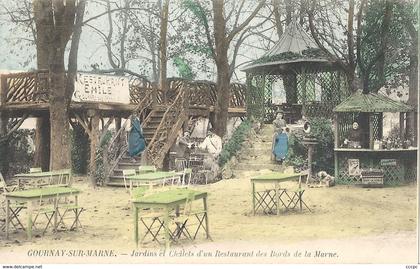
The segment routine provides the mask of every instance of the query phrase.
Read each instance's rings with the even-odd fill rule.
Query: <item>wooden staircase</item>
[[[147,164],[154,165],[159,168],[163,166],[163,161],[170,148],[176,140],[178,132],[188,117],[186,112],[185,105],[187,102],[187,88],[182,88],[173,102],[163,105],[153,105],[148,102],[141,102],[148,105],[149,110],[139,104],[137,112],[142,120],[141,123],[146,143],[146,148],[143,154],[146,154]],[[114,136],[109,147],[109,152],[117,152],[112,154],[113,158],[107,158],[108,167],[106,170],[108,177],[105,183],[109,186],[124,186],[124,182],[122,172],[123,169],[133,169],[137,170],[141,164],[141,157],[132,158],[127,155],[128,146],[126,140],[125,124],[120,131]]]

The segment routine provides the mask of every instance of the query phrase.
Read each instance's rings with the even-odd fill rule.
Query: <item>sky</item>
[[[10,21],[10,17],[5,12],[4,7],[13,8],[13,2],[9,0],[0,0],[0,70],[18,70],[27,71],[35,68],[36,60],[36,51],[34,45],[29,46],[28,42],[22,42],[15,44],[16,41],[23,38],[31,38],[32,34],[28,29],[21,28],[16,30]],[[91,65],[97,63],[103,63],[100,69],[110,69],[107,57],[106,49],[101,38],[92,28],[83,26],[78,56],[78,69],[82,71],[92,71]],[[249,58],[256,59],[265,52],[246,45],[242,45],[246,51],[246,57],[239,56],[237,62],[249,61]],[[85,20],[103,12],[104,8],[100,5],[90,0],[87,5],[85,16]],[[193,70],[197,72],[197,79],[215,80],[216,67],[209,61],[210,70],[210,74],[203,74],[198,70]],[[92,26],[106,30],[108,29],[106,16],[103,16],[91,22]],[[168,77],[176,77],[180,76],[170,61],[168,67]],[[139,62],[134,61],[129,63],[128,69],[139,72],[138,68]],[[240,82],[245,82],[245,73],[238,70],[237,74],[239,78]],[[29,58],[33,58],[29,65],[24,66],[23,64]],[[232,81],[236,82],[237,78],[233,77]],[[23,48],[20,47],[24,44]]]

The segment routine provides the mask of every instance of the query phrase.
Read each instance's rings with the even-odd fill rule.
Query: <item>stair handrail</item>
[[[131,115],[130,114],[130,118],[136,111],[140,119],[145,117],[142,117],[144,112],[153,104],[153,91],[150,91],[142,100],[134,109]],[[110,149],[120,135],[126,130],[127,126],[129,123],[129,121],[125,121],[124,123],[118,131],[113,137],[110,141],[108,148],[108,150]]]
[[[173,133],[179,131],[175,127],[177,121],[183,121],[185,114],[185,108],[188,102],[186,85],[188,83],[184,82],[181,87],[174,101],[168,108],[165,112],[158,127],[155,132],[147,148],[147,157],[150,162],[157,167],[161,166],[160,160],[158,154],[162,154],[164,153],[162,149],[168,141],[169,133]]]
[[[110,141],[106,151],[104,151],[104,163],[106,167],[106,173],[105,175],[107,181],[113,170],[116,166],[128,148],[126,136],[126,129],[130,121],[126,120],[119,130],[113,136]],[[133,110],[132,114],[130,116],[136,112],[137,112],[139,118],[144,119],[146,111],[151,108],[154,102],[154,90],[149,91],[141,101]]]

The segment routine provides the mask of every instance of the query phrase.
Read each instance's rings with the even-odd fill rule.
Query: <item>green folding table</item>
[[[75,196],[75,206],[79,205],[78,204],[78,196],[81,191],[77,189],[72,187],[55,186],[57,187],[50,187],[31,189],[6,193],[5,192],[6,206],[6,239],[9,235],[10,209],[10,203],[14,201],[19,202],[23,202],[27,204],[27,233],[28,239],[32,239],[32,225],[33,203],[42,199],[55,199],[54,206],[56,210],[58,207],[58,199],[54,198],[66,197],[71,196]],[[57,214],[55,214],[54,221],[54,230],[57,226]]]
[[[165,247],[169,249],[170,237],[170,233],[168,225],[169,221],[170,213],[173,210],[177,210],[181,205],[186,203],[188,197],[191,197],[192,193],[195,201],[196,200],[202,199],[203,203],[204,220],[205,224],[206,238],[210,239],[208,219],[207,196],[207,192],[199,191],[183,188],[176,188],[146,196],[138,198],[132,201],[133,205],[134,215],[134,239],[137,247],[138,246],[139,236],[139,229],[138,225],[139,215],[141,219],[141,215],[139,212],[143,209],[147,209],[151,210],[155,209],[159,209],[163,210],[163,218],[165,237]]]
[[[307,175],[302,173],[289,173],[273,172],[270,173],[251,178],[252,190],[252,196],[253,210],[254,216],[259,208],[263,208],[263,211],[267,209],[270,211],[273,209],[276,209],[276,214],[279,216],[281,204],[287,209],[292,205],[296,206],[297,202],[304,203],[302,199],[303,191],[301,191],[301,185],[302,177]],[[281,189],[279,184],[287,181],[294,181],[298,182],[299,186],[299,190],[296,197],[294,193],[292,197],[290,196],[285,188]],[[256,184],[274,184],[274,189],[262,192],[256,192]],[[289,203],[282,200],[282,196],[286,196],[289,200]],[[297,197],[297,201],[293,200]],[[305,206],[309,209],[306,205]]]

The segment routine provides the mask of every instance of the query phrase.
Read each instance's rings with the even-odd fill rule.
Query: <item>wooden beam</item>
[[[82,119],[82,117],[80,115],[75,113],[75,116],[77,120],[81,125],[84,129],[86,133],[87,133],[90,138],[92,134],[92,133],[90,128],[87,122],[86,123],[84,119]]]
[[[399,133],[401,141],[404,141],[405,139],[405,114],[404,112],[400,112],[399,115]]]
[[[339,131],[338,124],[338,115],[336,112],[334,115],[334,147],[337,148],[339,147],[339,138],[338,129]]]
[[[99,121],[100,121],[98,113],[94,113],[91,117],[91,129],[89,137],[90,139],[90,166],[89,166],[91,185],[96,188],[96,180],[95,176],[96,168],[96,150],[98,145],[99,139]]]
[[[374,129],[373,123],[374,121],[373,114],[371,113],[369,113],[369,148],[372,149],[373,149],[374,143],[374,133],[373,135]]]

